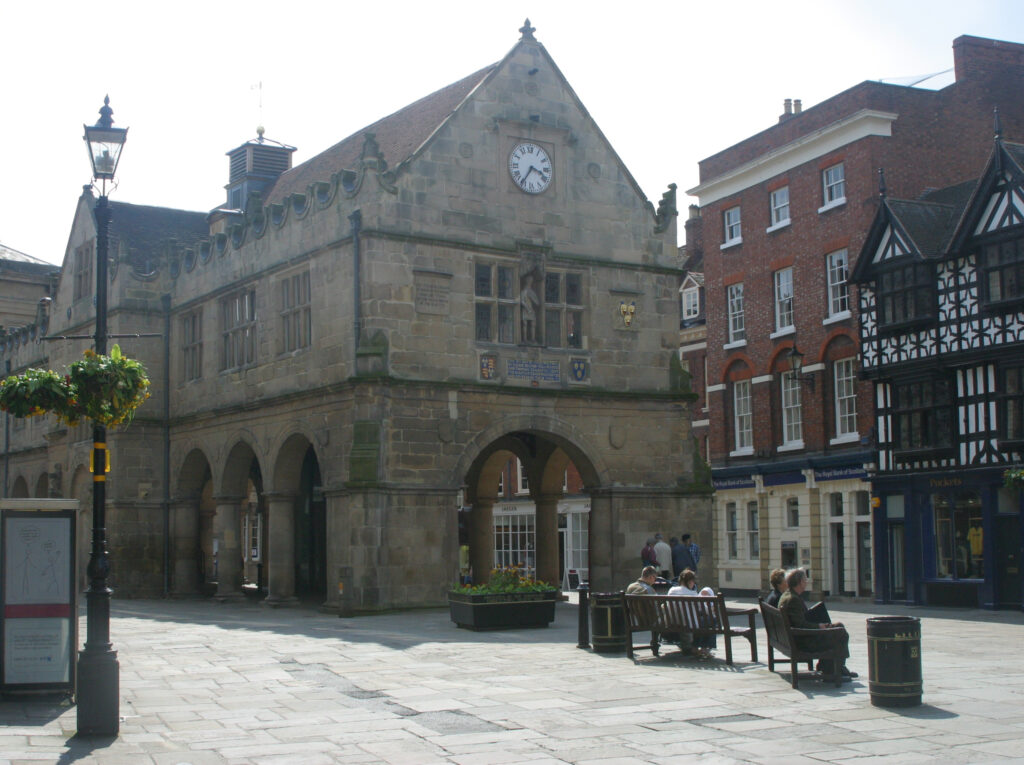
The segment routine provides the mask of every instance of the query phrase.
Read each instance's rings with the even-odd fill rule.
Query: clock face
[[[513,148],[509,157],[509,171],[513,180],[518,187],[526,193],[537,194],[544,192],[550,185],[553,173],[551,160],[546,151],[538,145],[533,143],[520,143]]]

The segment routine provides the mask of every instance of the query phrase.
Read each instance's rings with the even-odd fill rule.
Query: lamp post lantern
[[[79,735],[117,736],[119,729],[119,665],[110,640],[110,602],[112,592],[108,585],[109,563],[107,548],[105,510],[106,426],[94,422],[92,464],[93,490],[92,546],[87,571],[90,583],[87,592],[87,635],[84,647],[79,653],[77,673],[77,730]],[[85,140],[89,153],[94,179],[100,182],[100,195],[94,208],[97,231],[96,259],[95,353],[107,354],[107,328],[108,242],[110,216],[106,183],[114,178],[120,154],[126,139],[127,128],[113,128],[112,110],[106,97],[96,126],[85,126]]]

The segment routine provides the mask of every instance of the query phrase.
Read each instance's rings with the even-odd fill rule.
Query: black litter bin
[[[867,618],[867,629],[869,672],[869,691],[872,705],[887,707],[903,707],[920,705],[922,697],[922,679],[920,637],[920,620],[915,617],[888,616]]]
[[[624,652],[626,645],[625,615],[621,592],[616,593],[590,593],[591,628],[591,643],[594,652],[603,653],[611,653]]]

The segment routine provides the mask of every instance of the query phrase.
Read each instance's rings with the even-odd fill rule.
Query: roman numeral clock
[[[516,144],[509,156],[509,171],[514,182],[522,191],[531,194],[539,194],[543,192],[549,187],[552,180],[552,163],[546,151],[538,145],[530,142]]]

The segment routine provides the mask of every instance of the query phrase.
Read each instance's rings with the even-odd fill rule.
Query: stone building
[[[689,192],[699,197],[705,286],[707,305],[708,399],[719,579],[724,588],[749,594],[766,589],[769,570],[779,566],[810,568],[815,592],[866,597],[875,592],[870,484],[876,454],[872,388],[861,375],[857,289],[847,281],[877,209],[878,167],[885,167],[890,191],[902,197],[969,179],[984,160],[993,106],[1000,106],[1008,131],[1024,122],[1020,93],[1024,67],[1024,45],[963,35],[952,42],[955,82],[938,90],[866,81],[804,110],[799,99],[787,99],[777,123],[699,162],[701,183]]]
[[[542,579],[558,580],[558,507],[568,463],[574,464],[589,502],[588,556],[591,587],[608,589],[635,578],[643,539],[654,529],[687,528],[709,540],[709,484],[695,481],[688,392],[678,362],[679,287],[674,186],[652,206],[527,24],[505,58],[372,124],[295,168],[292,147],[259,136],[230,151],[226,201],[209,215],[113,202],[110,334],[155,336],[119,339],[124,352],[147,363],[154,392],[128,429],[109,434],[112,467],[106,483],[113,585],[121,595],[189,595],[202,591],[233,599],[254,578],[278,605],[306,596],[338,611],[439,604],[458,574],[460,514],[478,580],[495,564],[493,513],[501,472],[513,456],[522,463],[535,507],[536,571]],[[30,486],[47,475],[51,494],[88,498],[89,431],[35,419],[11,448],[11,461]],[[92,192],[79,199],[49,334],[86,334],[93,319],[90,260],[95,234]],[[83,340],[39,342],[37,338],[3,350],[15,370],[42,365],[61,368],[82,353]]]

